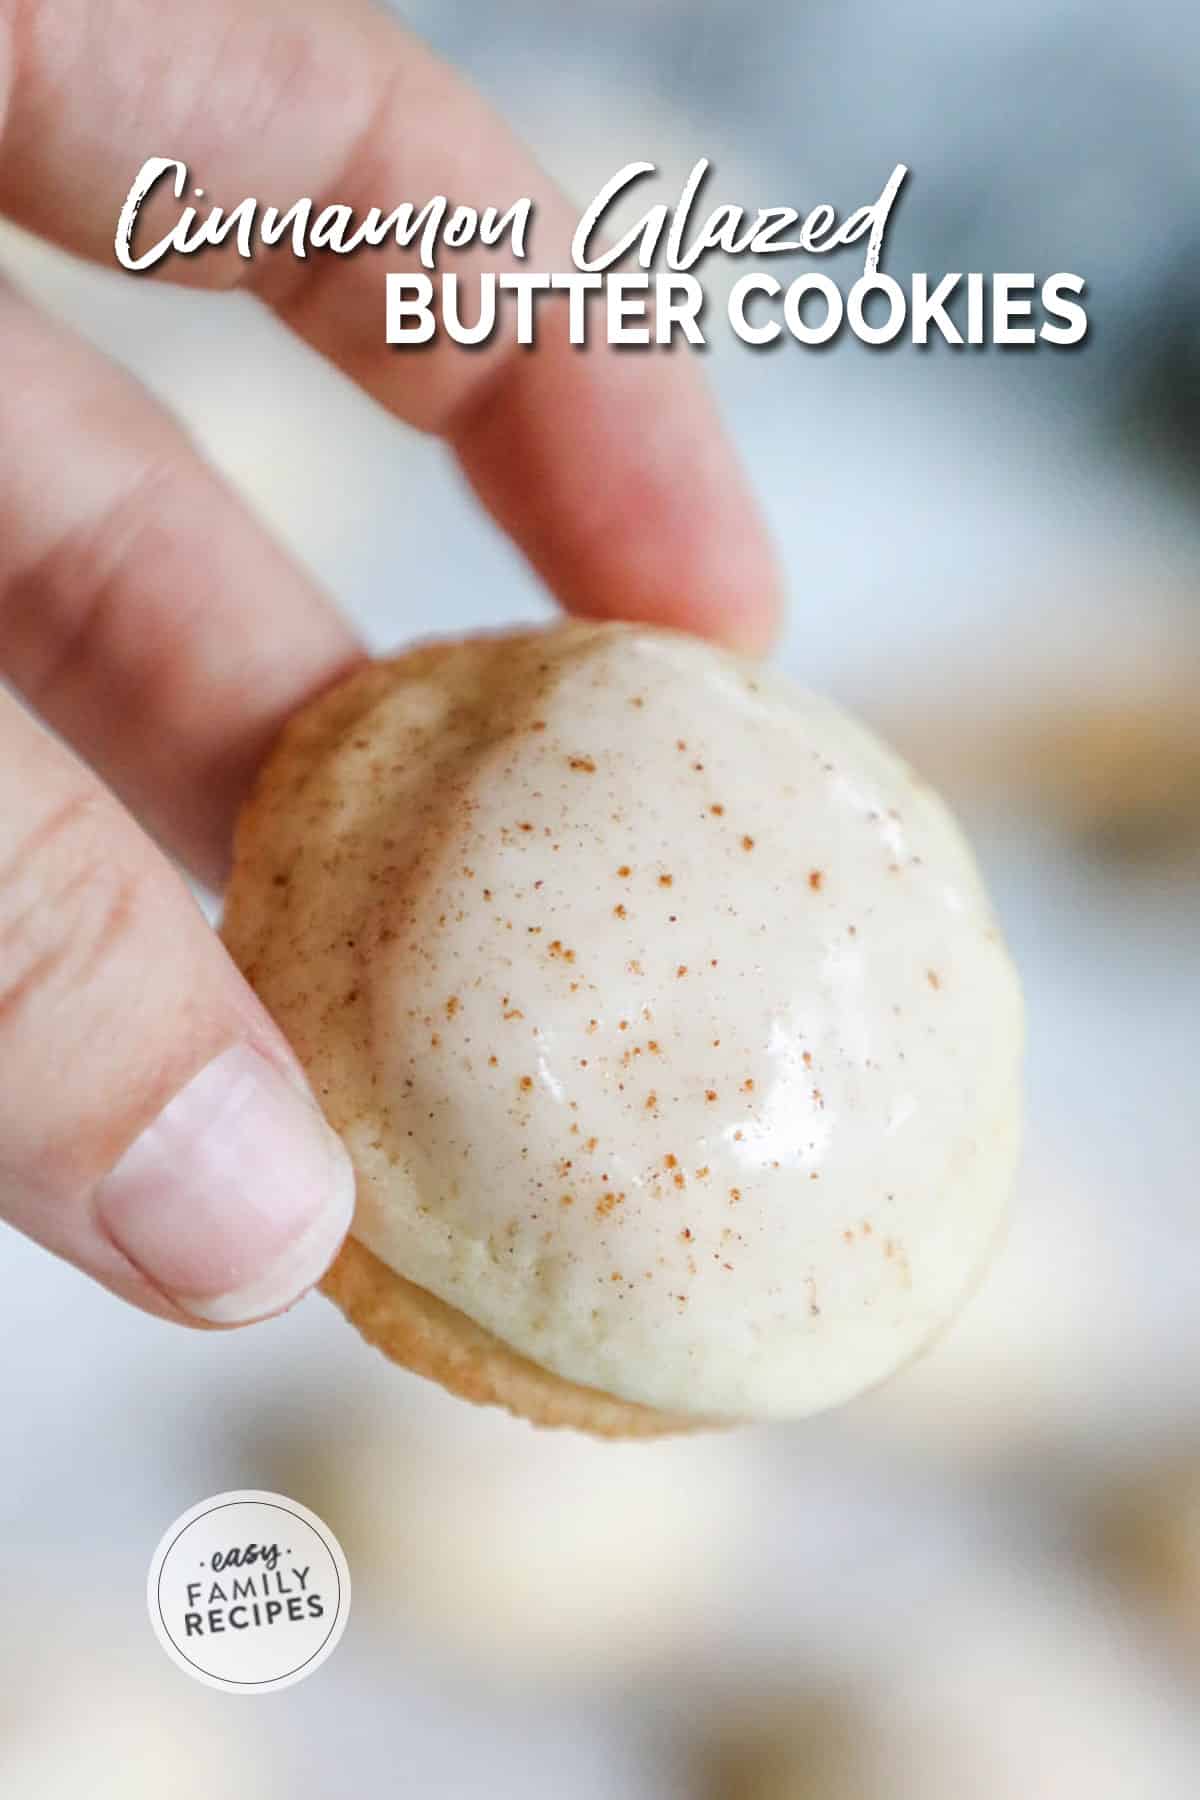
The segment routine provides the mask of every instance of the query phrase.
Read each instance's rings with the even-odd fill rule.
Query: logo
[[[352,1588],[345,1556],[332,1532],[317,1516],[289,1497],[248,1489],[226,1493],[200,1502],[171,1524],[155,1551],[148,1579],[148,1605],[154,1633],[170,1658],[195,1679],[228,1692],[259,1693],[288,1687],[312,1674],[332,1653],[346,1627]]]

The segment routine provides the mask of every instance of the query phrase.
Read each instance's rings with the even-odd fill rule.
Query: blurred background
[[[716,330],[707,368],[781,544],[792,587],[782,664],[867,714],[949,793],[975,839],[1027,987],[1029,1138],[1010,1237],[976,1301],[934,1352],[879,1393],[817,1422],[646,1446],[600,1446],[476,1411],[384,1364],[319,1297],[249,1334],[189,1335],[129,1311],[11,1233],[0,1235],[0,1792],[20,1800],[389,1795],[783,1800],[1193,1800],[1200,1786],[1200,339],[1199,14],[1190,0],[1113,4],[1015,0],[1001,10],[849,0],[745,8],[738,0],[608,0],[563,9],[544,0],[409,0],[403,13],[514,118],[581,205],[626,160],[656,161],[666,200],[699,155],[715,163],[717,196],[752,204],[869,200],[898,160],[914,170],[887,242],[885,269],[1075,270],[1089,278],[1090,337],[1078,351],[992,352],[747,349]],[[246,302],[155,289],[74,264],[11,231],[0,234],[0,266],[143,377],[381,648],[418,634],[546,616],[546,596],[469,500],[443,453],[386,418]],[[343,1645],[311,1683],[248,1705],[190,1682],[160,1654],[144,1612],[145,1571],[162,1530],[197,1498],[240,1486],[283,1490],[321,1513],[344,1543],[356,1588]]]

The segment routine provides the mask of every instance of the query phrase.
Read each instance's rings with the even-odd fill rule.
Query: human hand
[[[172,1319],[237,1324],[282,1308],[324,1273],[351,1220],[354,1178],[287,1045],[210,930],[164,850],[214,886],[223,878],[234,815],[265,749],[288,714],[362,655],[347,627],[145,392],[0,282],[0,672],[28,703],[0,694],[0,1216],[139,1306]],[[347,4],[333,11],[292,0],[226,0],[163,9],[155,0],[0,0],[0,212],[84,256],[111,263],[115,223],[132,176],[146,154],[178,154],[218,205],[252,194],[286,205],[301,194],[380,203],[444,192],[479,206],[533,194],[541,248],[569,238],[571,213],[502,124],[455,74],[384,16]],[[754,649],[769,638],[776,604],[775,571],[762,529],[688,357],[575,350],[548,330],[534,353],[433,344],[402,358],[383,343],[379,268],[367,257],[301,263],[280,253],[251,264],[213,248],[169,267],[192,283],[251,291],[397,416],[447,441],[483,502],[571,612],[671,623]]]

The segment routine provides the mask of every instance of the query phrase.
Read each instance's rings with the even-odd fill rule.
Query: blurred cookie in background
[[[1186,685],[1107,708],[1083,705],[1058,719],[1041,721],[1030,733],[1031,770],[1044,805],[1087,847],[1116,860],[1148,860],[1200,849],[1200,666]]]
[[[1165,1624],[1190,1657],[1200,1658],[1200,1442],[1196,1442],[1170,1459],[1147,1468],[1140,1476],[1099,1497],[1087,1539],[1105,1571],[1125,1596]]]
[[[706,1655],[736,1576],[755,1496],[755,1433],[742,1431],[647,1443],[598,1441],[569,1431],[547,1431],[449,1399],[423,1382],[388,1369],[392,1382],[364,1405],[351,1399],[316,1431],[256,1444],[265,1480],[311,1507],[335,1529],[353,1571],[356,1617],[379,1631],[384,1642],[420,1643],[423,1654],[489,1683],[572,1687],[623,1686]],[[392,1383],[404,1386],[399,1405]]]
[[[1104,684],[1048,705],[1046,696],[1033,708],[1016,698],[1011,713],[993,712],[970,720],[935,713],[897,721],[890,734],[915,766],[973,814],[989,810],[1034,821],[1073,840],[1080,849],[1114,863],[1161,862],[1200,854],[1200,661],[1190,668],[1185,654],[1183,667],[1132,674],[1126,688],[1108,691]]]
[[[698,1792],[713,1800],[1131,1800],[1132,1795],[1188,1800],[1200,1785],[1200,1734],[1187,1714],[1174,1709],[1160,1670],[1133,1633],[1095,1591],[1062,1572],[1025,1563],[999,1564],[959,1581],[957,1592],[933,1594],[920,1610],[893,1622],[890,1653],[834,1692],[777,1690],[729,1719],[697,1747]]]

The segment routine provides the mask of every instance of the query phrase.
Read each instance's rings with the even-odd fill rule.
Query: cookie
[[[375,1344],[455,1391],[548,1422],[622,1434],[820,1411],[883,1379],[937,1333],[974,1285],[999,1230],[1018,1146],[1020,991],[966,845],[939,801],[883,746],[833,706],[757,666],[671,632],[573,624],[425,646],[362,670],[304,710],[283,733],[240,823],[223,935],[233,954],[290,1039],[359,1176],[354,1232],[325,1287]]]

